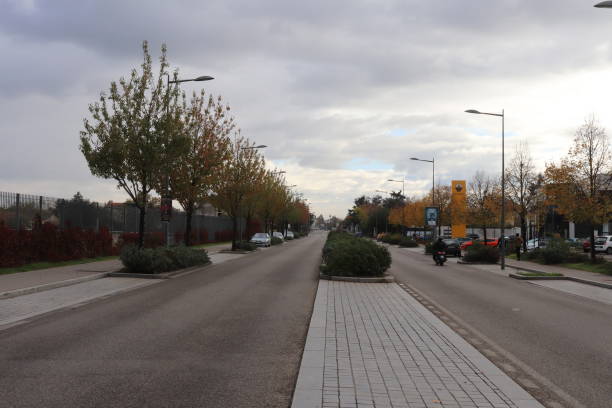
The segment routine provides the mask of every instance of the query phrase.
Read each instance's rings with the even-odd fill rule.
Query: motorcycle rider
[[[432,250],[433,260],[436,261],[437,252],[446,252],[447,248],[446,244],[440,236],[432,245]]]

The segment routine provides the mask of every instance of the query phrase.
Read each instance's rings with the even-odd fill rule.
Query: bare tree
[[[477,171],[469,184],[467,199],[468,205],[468,211],[471,224],[478,225],[483,229],[484,239],[487,240],[487,229],[497,223],[497,207],[499,187],[496,179],[489,176],[481,171]]]
[[[529,150],[528,142],[520,142],[516,147],[514,155],[506,171],[507,198],[512,202],[512,207],[518,216],[520,221],[521,234],[523,238],[523,249],[526,250],[526,244],[527,218],[534,206],[538,194],[534,194],[534,190],[538,184],[538,179]]]

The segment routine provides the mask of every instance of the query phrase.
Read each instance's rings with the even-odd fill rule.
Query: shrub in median
[[[253,251],[257,249],[257,248],[256,244],[251,243],[247,241],[240,241],[236,242],[236,249],[238,250]]]
[[[163,247],[153,248],[146,248],[140,249],[136,246],[132,245],[125,245],[121,252],[120,257],[123,264],[130,273],[155,274],[205,264],[209,262],[209,258],[205,250],[198,249],[194,249],[183,246],[178,246],[167,248]]]
[[[323,249],[323,258],[325,265],[323,272],[331,275],[342,276],[382,276],[389,267],[391,263],[391,258],[387,249],[370,240],[362,238],[355,237],[345,233],[330,233],[327,241]]]
[[[466,253],[463,258],[465,260],[463,261],[472,262],[497,263],[499,259],[499,249],[496,247],[484,245],[478,242],[477,242],[467,248]]]
[[[278,245],[283,243],[283,240],[277,237],[274,237],[274,235],[271,239],[271,245]]]
[[[418,243],[414,240],[411,238],[406,237],[402,237],[399,243],[399,246],[402,247],[418,247]]]

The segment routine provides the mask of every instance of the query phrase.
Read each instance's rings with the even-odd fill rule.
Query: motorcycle
[[[442,251],[437,251],[435,255],[435,259],[436,265],[443,266],[447,259],[446,256],[446,252]]]

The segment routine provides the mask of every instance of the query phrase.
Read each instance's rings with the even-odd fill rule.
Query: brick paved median
[[[293,401],[293,408],[312,407],[453,407],[457,408],[482,407],[541,407],[541,405],[482,355],[396,284],[370,284],[321,280],[319,286]]]

